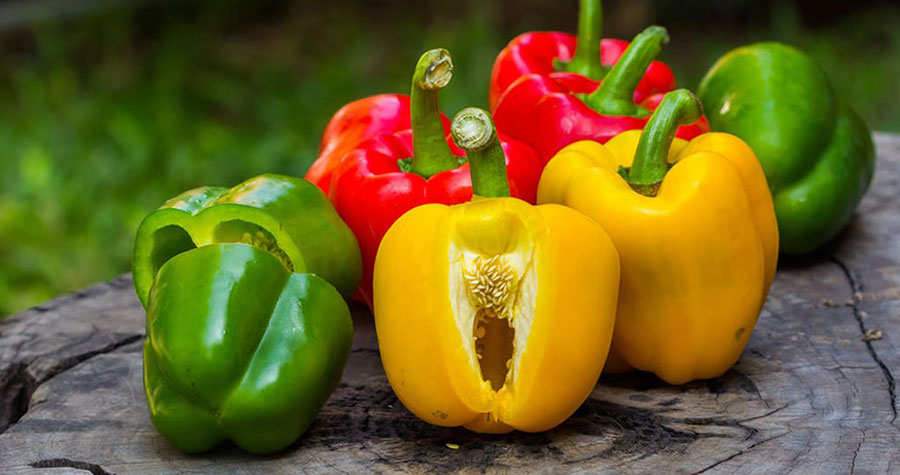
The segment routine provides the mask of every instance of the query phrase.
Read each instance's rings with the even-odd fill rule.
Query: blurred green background
[[[61,294],[129,271],[133,235],[141,219],[168,197],[201,184],[231,185],[265,171],[302,175],[315,157],[320,136],[329,116],[345,102],[378,92],[406,92],[412,67],[420,52],[439,45],[452,50],[456,69],[453,81],[440,100],[449,115],[467,105],[486,106],[487,84],[494,56],[517,33],[535,29],[574,31],[577,14],[576,0],[432,1],[223,2],[25,1],[0,1],[0,290],[0,317]],[[773,39],[797,45],[814,56],[829,74],[838,93],[853,103],[874,129],[900,132],[900,6],[895,2],[795,2],[622,0],[605,2],[605,36],[628,38],[652,22],[668,26],[672,40],[660,57],[672,65],[680,84],[694,88],[713,60],[730,48],[756,40]]]

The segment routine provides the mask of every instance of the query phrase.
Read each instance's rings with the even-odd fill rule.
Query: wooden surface
[[[722,378],[672,388],[645,374],[602,378],[591,397],[573,417],[553,431],[541,434],[477,435],[464,430],[432,427],[417,420],[396,400],[382,372],[370,317],[358,308],[355,313],[356,335],[353,353],[343,381],[306,435],[289,449],[270,457],[252,457],[229,445],[200,456],[184,456],[173,449],[151,426],[142,389],[140,349],[144,338],[144,317],[127,276],[55,299],[1,322],[0,330],[0,473],[65,473],[65,469],[105,473],[340,471],[506,470],[715,473],[873,473],[900,472],[900,426],[897,421],[896,380],[900,370],[900,136],[878,135],[877,177],[859,212],[841,236],[814,257],[781,263],[767,304],[741,361]]]

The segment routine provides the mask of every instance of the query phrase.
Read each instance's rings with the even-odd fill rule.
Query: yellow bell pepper
[[[502,433],[516,429],[530,432],[547,430],[566,420],[590,394],[601,372],[613,333],[620,267],[614,246],[602,228],[581,213],[559,205],[534,206],[509,196],[503,154],[488,113],[471,107],[459,113],[451,126],[456,142],[468,151],[475,200],[455,206],[428,204],[407,212],[387,231],[377,254],[374,273],[374,315],[382,362],[390,383],[400,400],[414,414],[429,423],[442,426],[461,426],[477,432]]]
[[[701,114],[701,104],[687,89],[669,92],[643,131],[627,131],[603,145],[590,141],[577,142],[561,150],[547,165],[539,182],[538,202],[565,204],[595,219],[609,234],[618,249],[622,267],[618,312],[608,369],[620,370],[628,366],[652,372],[673,385],[721,375],[739,359],[764,303],[775,272],[779,238],[773,204],[762,169],[751,148],[735,136],[721,133],[707,133],[687,142],[673,137],[678,125],[695,121]]]

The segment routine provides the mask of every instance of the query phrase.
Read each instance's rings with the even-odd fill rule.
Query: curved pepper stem
[[[411,122],[413,134],[413,156],[408,170],[427,178],[439,172],[457,167],[459,163],[451,152],[445,137],[438,104],[438,91],[447,85],[452,77],[453,66],[450,54],[446,49],[439,48],[425,52],[420,58],[416,66],[412,81],[411,92]]]
[[[469,107],[460,111],[454,118],[451,128],[452,133],[457,145],[466,150],[474,195],[493,198],[510,196],[507,174],[505,155],[498,137],[490,114],[485,110],[474,107]]]
[[[602,115],[611,116],[631,116],[642,117],[648,114],[647,110],[635,104],[633,98],[636,87],[643,77],[650,64],[669,40],[667,30],[663,27],[654,25],[647,28],[636,36],[625,51],[605,77],[599,88],[592,93],[584,97],[585,103]]]
[[[580,0],[579,21],[578,26],[576,47],[572,60],[568,62],[556,61],[555,66],[558,71],[562,71],[580,74],[594,80],[599,80],[606,74],[609,68],[601,64],[601,46],[603,17],[601,0]]]
[[[625,178],[634,190],[646,196],[656,196],[668,168],[668,156],[670,147],[678,127],[696,122],[702,116],[702,104],[694,94],[686,89],[679,89],[666,94],[664,98],[649,120],[642,133],[636,150],[632,167],[625,174]]]

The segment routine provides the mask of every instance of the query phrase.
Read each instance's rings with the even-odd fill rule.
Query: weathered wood
[[[394,396],[382,373],[370,317],[359,307],[355,312],[356,336],[351,360],[342,382],[307,434],[289,449],[271,457],[252,457],[229,445],[200,456],[184,456],[173,449],[151,426],[142,390],[140,353],[144,317],[127,276],[65,296],[11,317],[0,324],[0,432],[0,473],[60,472],[55,466],[101,473],[169,472],[372,471],[501,470],[720,473],[799,473],[896,472],[900,469],[900,427],[897,423],[896,377],[900,377],[900,210],[900,137],[878,134],[878,175],[857,216],[837,240],[813,258],[782,262],[768,302],[741,362],[721,378],[671,388],[645,373],[602,378],[592,396],[570,420],[549,433],[487,436],[428,426],[408,413]],[[864,341],[864,334],[881,330],[882,339]]]

